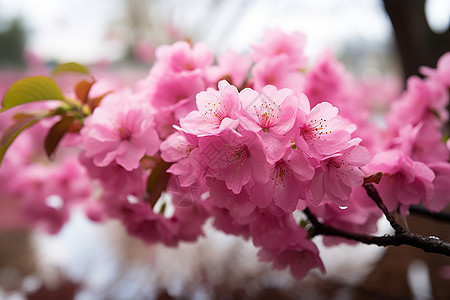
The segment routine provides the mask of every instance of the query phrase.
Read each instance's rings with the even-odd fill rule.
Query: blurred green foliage
[[[21,19],[17,18],[12,20],[9,27],[5,30],[0,32],[0,67],[22,67],[25,65],[23,55],[25,48],[26,38],[26,34],[25,27]]]

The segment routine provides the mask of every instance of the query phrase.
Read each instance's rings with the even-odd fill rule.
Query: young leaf
[[[82,103],[86,103],[88,99],[88,95],[91,88],[95,81],[91,81],[83,80],[79,82],[78,82],[75,88],[75,92],[77,97]]]
[[[378,185],[381,180],[383,175],[383,173],[381,172],[377,172],[379,173],[376,173],[364,178],[364,184],[373,183],[377,183]]]
[[[64,116],[51,127],[45,139],[44,144],[45,150],[47,155],[49,159],[52,159],[52,155],[53,155],[59,143],[65,134],[70,128],[76,118],[72,116]]]
[[[52,75],[55,76],[61,73],[66,72],[74,72],[84,74],[90,74],[90,69],[85,66],[77,63],[71,62],[63,64],[61,64],[56,66],[53,70]]]
[[[39,115],[31,115],[28,117],[23,116],[15,123],[4,131],[2,136],[0,140],[0,165],[8,148],[19,134],[24,130],[29,127],[35,124],[43,118],[49,115],[47,114],[41,114]]]
[[[33,76],[18,81],[11,85],[4,97],[2,103],[2,108],[0,112],[2,112],[10,108],[27,103],[38,101],[47,100],[64,100],[63,95],[56,82],[49,78],[44,76]]]
[[[97,106],[98,106],[103,99],[104,97],[113,92],[114,91],[109,91],[95,98],[89,98],[87,102],[92,112]]]
[[[28,119],[33,117],[36,116],[37,113],[35,112],[18,112],[13,116],[13,120],[16,122],[18,122],[24,119]]]
[[[160,160],[151,173],[148,178],[147,183],[148,202],[149,202],[152,208],[153,208],[157,201],[160,197],[162,192],[166,189],[170,176],[170,174],[166,172],[171,165],[171,163],[168,163],[162,160]]]

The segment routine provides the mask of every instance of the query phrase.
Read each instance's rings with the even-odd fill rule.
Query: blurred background
[[[268,0],[236,0],[232,1],[208,0],[181,1],[177,0],[58,0],[18,0],[14,1],[0,0],[0,61],[2,66],[17,66],[25,63],[23,53],[36,56],[46,62],[57,62],[76,61],[84,64],[145,62],[152,63],[152,50],[160,44],[173,42],[180,39],[205,42],[217,55],[230,48],[239,52],[247,52],[251,44],[260,40],[266,28],[280,28],[286,31],[300,30],[308,36],[305,52],[312,58],[326,48],[332,49],[351,71],[359,73],[375,71],[396,72],[399,66],[395,51],[395,34],[384,4],[382,0],[355,1],[351,0],[334,1],[330,0],[306,1],[282,0],[274,4]],[[403,15],[401,21],[420,26],[429,26],[432,32],[438,35],[447,31],[449,19],[450,4],[448,0],[416,0],[390,8],[391,15]],[[420,41],[421,32],[410,26],[415,40]],[[424,13],[424,19],[420,21],[420,13]]]
[[[95,0],[0,0],[0,73],[16,75],[0,76],[0,97],[4,94],[11,80],[31,68],[49,68],[59,63],[73,61],[108,70],[132,81],[146,76],[154,59],[154,50],[158,45],[178,40],[203,41],[218,55],[229,49],[243,53],[250,51],[250,45],[260,41],[266,28],[279,28],[288,32],[299,30],[307,35],[306,51],[312,65],[316,56],[325,49],[331,49],[351,73],[359,77],[383,77],[401,85],[405,77],[416,73],[419,65],[435,66],[438,57],[449,49],[450,0],[409,1],[355,0],[278,0],[232,0]],[[323,259],[329,273],[325,277],[315,272],[301,282],[294,281],[287,272],[276,272],[256,259],[257,250],[248,242],[207,229],[207,236],[194,244],[183,244],[179,249],[168,249],[158,245],[149,247],[126,235],[118,223],[92,224],[78,211],[56,236],[21,229],[0,230],[0,299],[200,299],[406,299],[450,299],[448,259],[405,247],[385,249],[366,246],[323,249]],[[419,216],[410,216],[407,221],[412,232],[432,234],[450,241],[449,225],[431,221]],[[386,233],[387,227],[381,219],[380,234]]]
[[[81,0],[45,0],[41,1],[25,0],[12,1],[2,0],[0,5],[1,55],[2,64],[23,64],[22,55],[24,51],[31,53],[47,62],[75,61],[86,64],[105,63],[129,63],[139,59],[151,62],[151,49],[162,43],[168,43],[181,39],[206,42],[217,55],[230,48],[239,52],[249,51],[249,45],[260,40],[266,27],[277,27],[287,31],[300,30],[308,36],[306,51],[310,57],[327,48],[331,48],[350,64],[350,68],[364,72],[361,61],[365,61],[366,68],[389,68],[393,40],[391,23],[380,0],[357,1],[347,0],[337,2],[332,0],[306,1],[282,0],[275,5],[270,1],[260,1],[238,0],[232,1],[210,0],[177,1],[171,0],[99,0],[95,1]],[[436,29],[442,28],[442,9],[430,8]]]

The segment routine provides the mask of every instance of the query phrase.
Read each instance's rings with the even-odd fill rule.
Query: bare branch
[[[377,205],[382,211],[384,215],[385,215],[391,226],[395,231],[396,235],[405,232],[405,231],[402,227],[402,226],[397,223],[394,217],[388,210],[372,183],[364,183],[363,186],[366,190],[366,191],[369,196]]]
[[[319,235],[324,235],[341,237],[360,242],[368,245],[389,246],[394,246],[409,245],[427,252],[445,255],[450,257],[450,243],[443,241],[436,237],[431,236],[427,237],[418,234],[406,232],[405,231],[399,232],[394,235],[375,236],[353,233],[338,229],[320,222],[311,212],[307,207],[304,211],[313,225],[314,225],[314,236]]]
[[[445,222],[450,222],[450,213],[445,211],[441,212],[432,212],[426,209],[425,207],[417,205],[416,205],[409,207],[409,212],[415,214],[428,217],[437,220]]]

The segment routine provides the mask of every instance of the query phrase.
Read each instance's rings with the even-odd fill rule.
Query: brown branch
[[[409,212],[415,214],[428,217],[433,219],[445,222],[450,222],[450,213],[445,211],[439,212],[432,212],[428,210],[422,206],[416,205],[414,205],[409,208]]]
[[[383,213],[395,231],[395,235],[374,236],[363,234],[353,233],[338,229],[320,222],[314,214],[307,208],[304,211],[310,221],[314,226],[314,231],[313,236],[318,235],[325,235],[341,237],[356,241],[370,245],[372,244],[380,246],[392,246],[409,245],[421,249],[426,252],[435,253],[450,256],[450,243],[443,241],[436,237],[431,236],[427,237],[418,234],[407,232],[396,221],[393,215],[388,210],[372,183],[364,183],[363,186],[371,199],[373,200]]]
[[[368,245],[389,246],[394,246],[409,245],[421,249],[426,252],[445,255],[450,257],[450,243],[441,240],[435,237],[425,237],[418,234],[406,232],[405,231],[399,232],[394,235],[375,236],[353,233],[338,229],[320,222],[311,212],[307,207],[304,211],[311,222],[314,226],[314,231],[313,236],[322,235],[341,237],[360,242]]]
[[[397,223],[394,217],[388,210],[372,183],[364,183],[363,186],[366,190],[366,191],[369,196],[376,204],[382,211],[385,216],[389,222],[391,226],[395,231],[395,234],[399,234],[405,232],[405,231],[402,227],[402,226]]]
[[[444,53],[450,50],[450,27],[445,33],[439,34],[434,33],[429,26],[425,14],[425,4],[426,0],[383,0],[385,9],[391,21],[396,40],[398,50],[402,64],[404,76],[405,79],[412,75],[418,75],[419,67],[424,65],[432,67],[436,65],[437,59]]]

